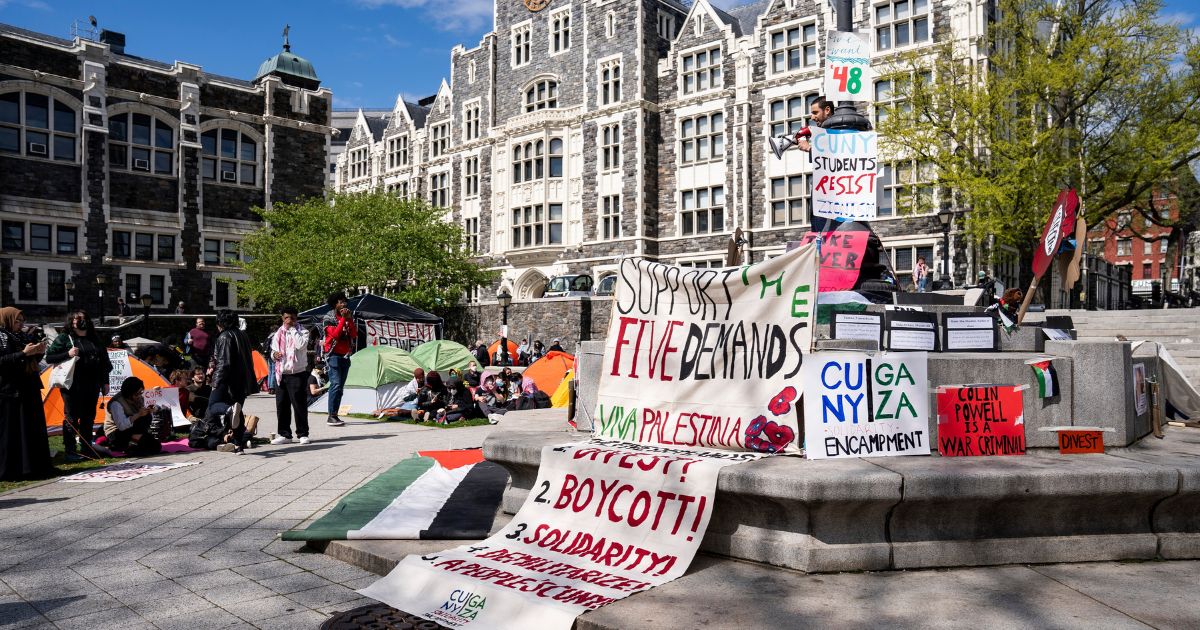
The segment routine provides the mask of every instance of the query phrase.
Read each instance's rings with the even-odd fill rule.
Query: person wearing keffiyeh
[[[309,444],[308,403],[308,355],[309,331],[298,323],[297,309],[289,306],[281,309],[281,325],[273,335],[271,343],[271,355],[273,360],[276,386],[275,390],[278,425],[277,437],[272,440],[272,444],[292,443],[291,414],[295,414],[296,436],[301,444]]]

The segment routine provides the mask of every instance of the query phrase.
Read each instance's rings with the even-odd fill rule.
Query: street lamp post
[[[508,309],[512,301],[512,297],[506,289],[502,289],[497,295],[497,300],[502,309],[502,327],[500,345],[501,357],[501,366],[507,366],[511,365],[511,358],[507,349],[508,339]]]
[[[949,236],[950,226],[953,219],[953,212],[946,206],[936,215],[942,227],[943,243],[943,267],[942,271],[943,281],[949,278],[949,261],[950,257],[949,240]]]
[[[107,282],[107,276],[103,273],[101,273],[96,276],[95,281],[98,288],[99,307],[98,308],[98,322],[102,327],[104,324],[104,288]]]
[[[148,294],[144,294],[140,296],[140,301],[143,308],[143,315],[142,336],[148,338],[149,338],[149,323],[150,311],[153,300],[152,296]]]

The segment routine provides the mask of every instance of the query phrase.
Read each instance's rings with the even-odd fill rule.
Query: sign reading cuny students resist
[[[838,352],[817,352],[806,361],[803,377],[807,385],[804,400],[806,455],[811,459],[846,457],[905,455],[929,455],[931,447],[928,436],[929,403],[928,399],[927,352],[885,353]]]
[[[965,385],[942,387],[937,393],[938,433],[938,450],[944,456],[1018,455],[1025,454],[1025,441],[1023,415],[1023,386],[1005,385]]]
[[[805,233],[800,242],[802,246],[812,243],[820,236],[822,241],[820,251],[820,292],[828,292],[852,290],[856,284],[860,274],[870,232],[860,231],[840,230],[821,234],[814,232]]]
[[[538,476],[523,506],[500,532],[480,542],[422,556],[407,556],[389,575],[359,592],[398,609],[450,627],[569,630],[577,615],[682,576],[696,553],[711,517],[717,475],[724,466],[760,457],[754,453],[672,448],[592,439],[588,442],[544,447]]]
[[[827,36],[823,90],[825,97],[831,101],[872,101],[875,74],[870,65],[871,54],[869,36],[864,33],[828,31]]]
[[[814,216],[855,220],[867,220],[877,218],[876,188],[878,141],[877,133],[872,131],[829,130],[813,126],[811,158],[813,162],[813,183],[812,200]]]
[[[812,343],[817,264],[815,246],[805,246],[752,266],[717,269],[690,269],[630,258],[621,260],[594,416],[594,434],[599,437],[672,446],[752,450],[771,453],[794,449],[798,427],[795,407],[805,383],[797,378]]]

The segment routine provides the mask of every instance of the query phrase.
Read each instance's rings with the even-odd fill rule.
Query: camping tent
[[[553,395],[558,389],[566,374],[573,366],[575,360],[573,356],[567,353],[558,351],[551,351],[525,369],[522,375],[525,379],[532,380],[534,385],[540,390],[548,395]]]
[[[378,409],[394,407],[400,404],[399,391],[412,380],[414,368],[421,367],[405,350],[389,346],[376,346],[359,351],[351,356],[351,365],[343,392],[342,407],[350,407],[345,413],[370,413]],[[327,411],[327,393],[309,405],[312,411]]]
[[[43,405],[47,428],[61,428],[64,416],[64,405],[61,389],[48,387],[52,368],[48,367],[41,372]],[[141,379],[146,389],[172,387],[151,365],[129,354],[128,359],[130,370],[130,375]],[[102,424],[106,416],[105,408],[110,397],[102,396],[98,402],[98,411],[96,416],[95,423]],[[111,393],[116,394],[115,388],[110,388]]]
[[[382,345],[390,345],[410,351],[422,343],[442,338],[443,322],[442,318],[402,303],[375,294],[364,294],[347,299],[347,306],[353,314],[360,335],[355,348],[359,349]],[[319,325],[322,319],[331,309],[325,304],[300,313],[300,321],[306,325]]]
[[[565,408],[569,406],[570,398],[570,386],[574,379],[574,371],[569,369],[556,391],[551,396],[552,408]]]
[[[423,344],[412,350],[411,356],[417,363],[427,371],[437,371],[442,374],[451,369],[465,370],[468,363],[477,362],[476,357],[464,346],[456,342],[447,340],[438,340]]]
[[[256,381],[260,382],[267,378],[269,374],[269,366],[266,358],[261,352],[251,351]]]
[[[507,344],[511,361],[510,360],[510,365],[515,366],[517,363],[519,346],[511,340],[507,340]],[[498,365],[495,358],[501,342],[498,340],[490,345],[488,349],[490,358],[493,365]]]

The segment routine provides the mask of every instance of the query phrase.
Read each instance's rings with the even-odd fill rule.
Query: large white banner
[[[804,365],[803,380],[807,385],[804,403],[806,454],[809,459],[909,455],[930,455],[932,440],[929,431],[929,390],[926,352],[815,352]]]
[[[692,269],[628,258],[620,262],[610,326],[606,341],[594,426],[596,436],[634,442],[684,447],[718,448],[773,453],[797,449],[798,422],[795,407],[805,387],[799,373],[812,344],[817,288],[817,255],[811,244],[751,266],[720,269]]]
[[[435,324],[381,320],[363,320],[366,333],[368,347],[387,345],[409,350],[421,344],[436,339],[436,328]]]
[[[828,130],[813,126],[811,158],[813,162],[813,212],[816,216],[854,220],[869,220],[877,217],[876,181],[877,172],[878,135],[873,131]]]
[[[538,475],[528,500],[503,530],[481,542],[423,556],[409,555],[388,575],[359,593],[446,626],[525,630],[570,630],[577,615],[682,576],[695,554],[710,520],[718,473],[723,466],[760,457],[756,453],[675,449],[594,439],[587,442],[544,447]]]

